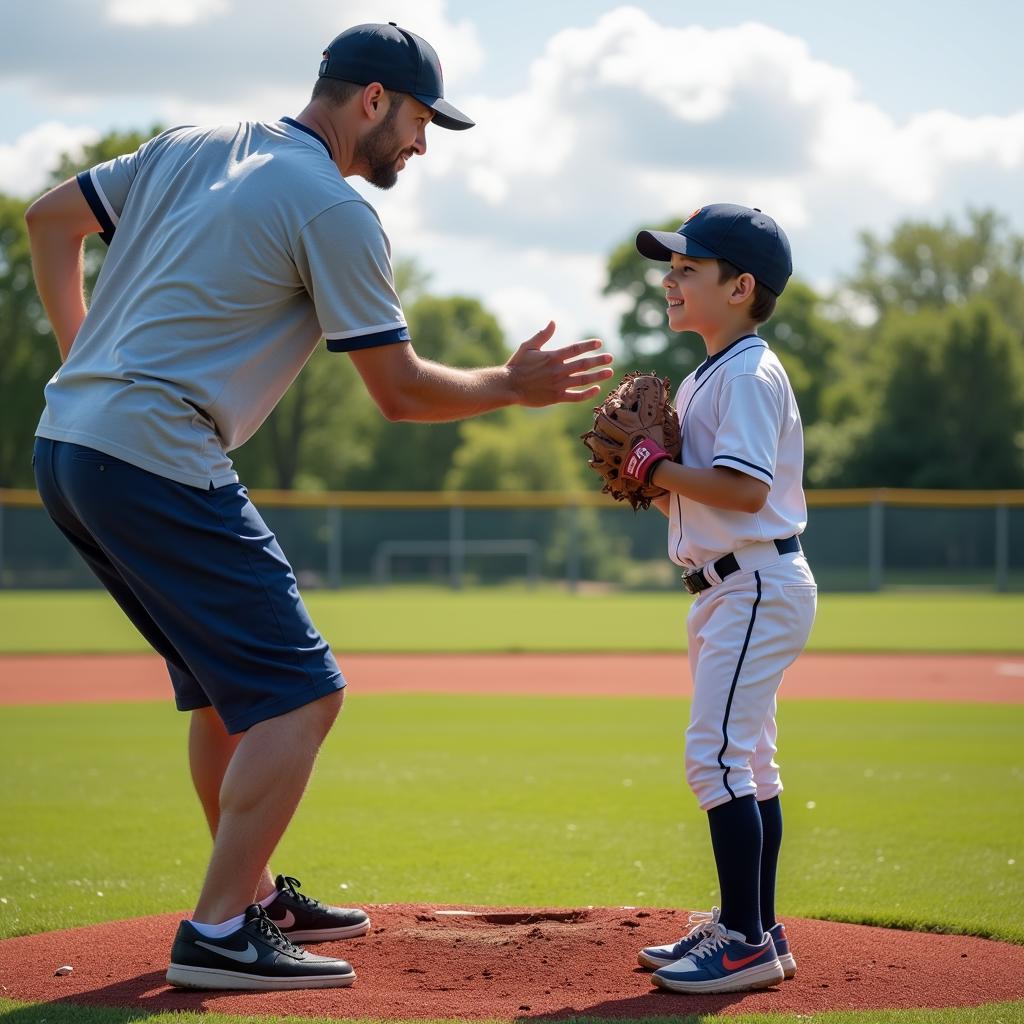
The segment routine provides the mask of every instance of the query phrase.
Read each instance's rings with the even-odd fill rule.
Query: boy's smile
[[[670,268],[661,282],[666,291],[668,325],[673,331],[698,330],[707,320],[707,316],[722,303],[724,296],[718,299],[716,292],[729,290],[720,286],[717,260],[699,259],[673,253]]]

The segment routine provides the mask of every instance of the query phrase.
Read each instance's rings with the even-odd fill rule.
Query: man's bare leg
[[[218,713],[211,706],[193,711],[191,715],[189,738],[189,758],[192,780],[209,826],[211,836],[215,841],[220,817],[220,792],[227,767],[243,735],[228,733]],[[273,875],[267,864],[249,903],[264,899],[275,890]]]
[[[227,737],[228,743],[217,742],[216,731],[204,714],[198,723],[194,712],[190,748],[193,778],[215,839],[206,878],[195,911],[195,920],[215,924],[241,914],[246,906],[274,890],[267,863],[292,817],[307,784],[320,747],[343,704],[343,691],[338,691],[288,713],[256,724],[239,738]],[[212,799],[213,782],[219,772],[222,779],[215,803]]]

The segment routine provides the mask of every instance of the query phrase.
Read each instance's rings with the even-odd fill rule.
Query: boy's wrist
[[[672,458],[660,443],[648,438],[643,438],[633,446],[622,470],[623,475],[646,485],[653,483],[654,474],[663,462]]]

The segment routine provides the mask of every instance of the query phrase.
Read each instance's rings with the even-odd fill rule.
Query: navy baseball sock
[[[757,808],[755,797],[751,795],[715,807],[708,811],[708,817],[721,894],[721,923],[728,929],[745,934],[748,942],[759,944],[763,937],[760,915],[759,891],[762,836],[761,816]]]
[[[760,867],[760,914],[763,927],[767,930],[776,924],[775,909],[775,894],[777,867],[782,838],[783,826],[780,798],[777,796],[768,800],[757,802],[762,824],[762,847]]]

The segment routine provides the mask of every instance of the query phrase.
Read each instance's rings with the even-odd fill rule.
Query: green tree
[[[1019,334],[1011,330],[988,299],[978,298],[944,308],[888,313],[876,338],[881,354],[877,388],[866,426],[861,422],[862,441],[850,456],[844,474],[850,485],[937,488],[1011,488],[1024,486],[1024,363]]]
[[[864,251],[857,270],[848,283],[852,291],[865,300],[879,320],[896,309],[907,313],[961,304],[976,296],[987,296],[1008,324],[1024,324],[1024,237],[1013,233],[1007,220],[992,210],[968,210],[964,229],[952,217],[935,224],[909,220],[898,225],[887,240],[866,232],[861,236]]]
[[[584,489],[585,449],[572,438],[566,426],[566,412],[560,407],[543,410],[527,410],[520,407],[510,407],[483,418],[464,422],[460,428],[460,442],[444,480],[444,489],[478,491],[571,491]]]
[[[374,436],[357,442],[367,445],[369,457],[364,465],[353,469],[345,483],[353,489],[407,490],[435,490],[441,488],[459,441],[460,424],[456,423],[425,424],[388,422],[381,419]],[[445,297],[423,295],[405,309],[414,346],[420,356],[452,366],[465,368],[503,363],[508,358],[501,329],[496,319],[475,299],[461,296]]]

